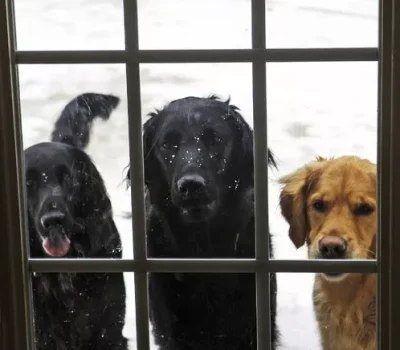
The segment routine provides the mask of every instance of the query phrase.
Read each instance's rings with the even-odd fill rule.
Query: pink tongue
[[[70,248],[70,240],[66,237],[60,244],[60,245],[55,246],[50,243],[48,238],[45,238],[42,244],[43,248],[48,255],[54,257],[61,257],[65,256],[68,252]]]

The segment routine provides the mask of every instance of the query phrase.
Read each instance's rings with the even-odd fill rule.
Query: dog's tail
[[[107,95],[95,93],[85,93],[78,96],[68,103],[55,123],[51,137],[51,141],[65,143],[78,148],[83,149],[89,144],[91,124],[96,117],[99,117],[104,120],[108,120],[112,111],[120,104],[120,98],[112,95]]]

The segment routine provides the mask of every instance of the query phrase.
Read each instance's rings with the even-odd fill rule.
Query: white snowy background
[[[275,247],[275,257],[282,259],[306,259],[305,248],[295,250],[287,236],[287,226],[279,212],[277,178],[293,170],[317,156],[337,156],[345,154],[355,154],[376,161],[377,123],[377,62],[354,62],[350,63],[269,63],[267,69],[269,145],[276,154],[279,162],[279,171],[270,172],[270,226]],[[122,102],[109,121],[95,123],[90,144],[87,151],[94,160],[105,180],[113,203],[115,219],[122,237],[125,258],[131,258],[133,246],[131,221],[123,217],[130,209],[130,195],[123,182],[124,169],[128,163],[128,139],[125,68],[123,64],[95,65],[21,65],[19,69],[24,147],[49,139],[53,123],[66,103],[79,94],[86,92],[112,93],[122,98]],[[251,48],[250,0],[140,0],[139,5],[140,49],[184,49]],[[18,50],[112,50],[124,48],[123,5],[121,0],[15,0],[16,8]],[[340,47],[376,47],[378,42],[378,0],[272,0],[267,2],[267,46],[271,48]],[[206,96],[215,92],[224,98],[231,96],[233,104],[237,104],[248,121],[252,125],[252,92],[250,64],[145,64],[141,66],[142,116],[172,100],[190,95]],[[319,350],[319,340],[311,300],[313,274],[278,274],[278,322],[282,337],[282,350]],[[127,298],[127,312],[125,334],[131,341],[131,349],[135,349],[134,274],[126,274]]]

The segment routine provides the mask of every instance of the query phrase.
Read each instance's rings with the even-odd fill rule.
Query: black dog
[[[144,126],[145,183],[148,191],[147,234],[148,256],[154,258],[255,258],[253,142],[253,132],[235,107],[212,96],[208,98],[189,97],[172,102],[163,109],[152,114]],[[157,344],[164,350],[214,350],[257,349],[256,328],[255,275],[247,273],[217,274],[194,274],[151,273],[149,279],[150,315]],[[271,334],[274,348],[277,340],[276,319],[276,275],[271,273]],[[276,166],[273,156],[269,151],[269,163]]]
[[[62,139],[65,134],[72,145],[58,142],[39,143],[25,150],[25,166],[30,252],[32,258],[121,258],[122,253],[120,236],[113,220],[112,207],[102,178],[89,156],[78,147],[84,144],[88,140],[89,118],[80,119],[73,113],[94,117],[96,112],[112,109],[103,104],[110,99],[114,108],[119,98],[112,96],[90,94],[91,98],[86,106],[64,111],[60,118],[74,120],[74,125],[86,135],[84,141],[63,123],[57,121],[53,134]],[[127,350],[127,340],[122,336],[125,314],[125,285],[122,273],[46,273],[37,275],[32,278],[32,286],[34,302],[35,338],[36,349],[45,350],[107,350],[111,349]],[[81,95],[76,100],[81,101],[85,95]],[[75,105],[74,99],[68,106]]]

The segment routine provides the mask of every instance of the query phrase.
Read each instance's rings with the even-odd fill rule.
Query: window
[[[396,296],[399,292],[396,276],[399,264],[397,260],[396,247],[400,247],[396,234],[400,228],[397,204],[400,194],[397,178],[399,173],[397,160],[399,149],[397,140],[399,101],[396,97],[400,78],[397,67],[400,61],[397,36],[399,36],[397,1],[380,1],[380,27],[379,50],[375,47],[377,43],[376,33],[371,33],[363,43],[358,40],[356,35],[363,29],[357,28],[342,42],[340,38],[332,41],[328,47],[311,48],[307,41],[301,41],[303,35],[312,32],[313,28],[305,26],[296,31],[290,27],[290,10],[285,12],[285,3],[280,3],[277,10],[284,11],[286,23],[266,22],[266,3],[261,0],[252,0],[248,6],[250,16],[243,19],[251,28],[251,35],[238,34],[238,41],[223,42],[217,47],[210,47],[204,42],[193,48],[194,41],[180,42],[177,48],[168,43],[168,38],[179,33],[179,23],[169,32],[157,34],[159,39],[146,41],[137,25],[149,26],[140,15],[136,1],[124,1],[114,22],[121,25],[105,29],[125,34],[125,49],[122,40],[114,43],[110,52],[103,49],[101,37],[86,48],[86,41],[68,40],[68,37],[83,38],[85,27],[80,28],[74,33],[55,32],[52,39],[43,40],[42,47],[31,47],[29,41],[15,35],[20,31],[38,30],[37,35],[47,36],[34,25],[28,26],[18,9],[19,3],[5,0],[0,2],[0,170],[0,219],[3,235],[0,254],[3,283],[0,303],[1,341],[6,349],[30,349],[32,341],[32,323],[30,301],[30,277],[32,272],[134,272],[137,349],[148,349],[150,341],[148,319],[147,272],[255,272],[257,282],[257,314],[258,330],[269,329],[268,273],[298,273],[332,271],[378,273],[378,303],[379,307],[378,342],[380,349],[399,349],[400,337],[394,329],[400,312]],[[380,218],[379,223],[379,252],[377,260],[336,262],[268,259],[268,216],[264,213],[268,205],[268,167],[265,161],[267,145],[267,111],[270,107],[265,97],[270,93],[267,62],[278,68],[281,62],[310,62],[334,62],[362,62],[357,67],[379,60],[379,90],[378,153]],[[228,63],[248,73],[253,96],[255,160],[256,240],[256,259],[227,260],[211,259],[146,259],[146,251],[141,118],[143,102],[140,83],[142,66],[161,63],[173,65],[180,63]],[[133,259],[112,260],[108,259],[53,260],[28,258],[27,249],[22,161],[21,108],[19,99],[23,92],[18,88],[17,66],[20,79],[23,75],[29,80],[28,65],[53,65],[44,67],[56,76],[59,65],[86,64],[71,69],[71,75],[97,74],[96,67],[116,67],[123,73],[126,64],[127,109],[129,116],[130,163],[134,171],[132,181],[133,241]],[[269,349],[269,332],[258,331],[258,349]],[[88,20],[89,16],[79,11],[79,6],[71,2],[71,8],[81,23]],[[282,30],[286,42],[283,47],[284,40],[268,39],[272,30]],[[320,16],[310,7],[303,20],[307,23]],[[93,5],[94,12],[89,19],[96,21],[105,9]],[[179,11],[178,1],[171,1],[171,8],[163,1],[166,11]],[[228,6],[246,6],[232,1],[223,1]],[[211,23],[218,23],[218,18],[211,17]],[[21,47],[16,47],[16,36],[20,42]],[[17,20],[17,33],[15,33],[15,15]],[[139,39],[146,42],[139,46]],[[331,76],[338,73],[332,70]]]

